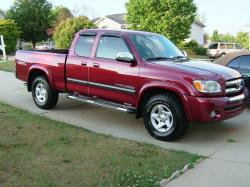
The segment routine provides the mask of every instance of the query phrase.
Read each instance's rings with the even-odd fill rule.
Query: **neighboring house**
[[[108,15],[104,17],[97,18],[94,20],[95,26],[96,24],[98,28],[103,29],[127,29],[126,18],[126,14],[115,14],[111,15]]]
[[[4,19],[6,16],[5,12],[4,11],[0,9],[0,19]]]
[[[191,29],[191,33],[188,39],[184,40],[187,42],[192,41],[190,40],[195,40],[198,44],[204,46],[205,44],[205,37],[204,39],[205,31],[205,25],[199,21],[196,20],[192,25]]]
[[[112,15],[108,15],[103,17],[97,18],[94,20],[93,20],[97,27],[101,29],[127,29],[128,27],[127,23],[126,22],[126,14],[114,14]],[[195,40],[196,40],[198,44],[203,45],[204,45],[204,31],[205,25],[202,23],[198,21],[195,21],[192,25],[190,37],[187,39],[186,40],[187,42],[194,39]]]

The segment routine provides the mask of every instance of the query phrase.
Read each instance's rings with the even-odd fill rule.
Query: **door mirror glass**
[[[119,52],[118,54],[117,52],[116,59],[117,61],[126,62],[134,62],[135,60],[135,59],[131,53],[129,52]]]

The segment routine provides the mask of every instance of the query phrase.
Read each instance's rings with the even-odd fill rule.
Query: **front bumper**
[[[212,98],[214,97],[208,98],[200,97],[188,96],[189,105],[190,109],[190,120],[196,122],[213,122],[225,120],[236,116],[242,113],[244,109],[245,109],[249,102],[249,93],[247,89],[245,89],[243,93],[239,95],[232,97],[218,97]],[[213,111],[215,115],[210,115]]]

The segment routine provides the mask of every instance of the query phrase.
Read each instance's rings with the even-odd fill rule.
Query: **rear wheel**
[[[145,126],[149,133],[154,137],[159,140],[172,141],[180,137],[185,131],[187,127],[187,122],[185,114],[181,103],[179,100],[179,98],[171,94],[160,94],[152,97],[147,101],[145,107],[143,117]]]
[[[44,109],[50,109],[54,107],[57,104],[58,100],[58,92],[52,91],[52,90],[46,78],[45,78],[41,76],[36,78],[35,78],[33,82],[32,83],[32,96],[35,103],[39,108]]]

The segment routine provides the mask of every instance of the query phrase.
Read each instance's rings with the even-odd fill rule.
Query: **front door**
[[[116,60],[117,53],[124,52],[132,53],[129,46],[123,37],[119,36],[109,35],[102,35],[100,38],[95,57],[89,70],[89,95],[95,97],[100,98],[111,101],[134,106],[136,102],[136,96],[138,89],[138,81],[139,67],[138,63],[121,62]]]

